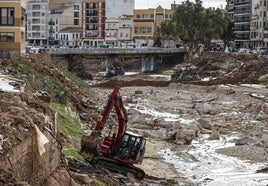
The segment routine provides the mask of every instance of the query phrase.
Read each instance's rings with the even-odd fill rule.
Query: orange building
[[[19,55],[25,53],[25,20],[26,4],[27,0],[1,0],[0,3],[0,56],[6,58],[10,58],[15,55]]]
[[[160,6],[159,6],[155,9],[135,9],[134,11],[133,20],[134,24],[133,29],[133,36],[134,42],[140,41],[142,45],[150,46],[150,42],[151,44],[154,39],[154,35],[155,37],[157,27],[160,26],[160,25],[163,21],[170,20],[174,11],[170,9],[164,9]]]
[[[82,41],[83,45],[94,46],[96,46],[95,47],[104,43],[105,33],[105,0],[81,0],[82,6]]]

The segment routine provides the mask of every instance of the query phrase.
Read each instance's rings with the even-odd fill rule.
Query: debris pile
[[[244,55],[232,54],[224,54],[217,56],[211,56],[209,57],[205,55],[195,59],[189,63],[185,64],[178,65],[176,72],[172,76],[172,81],[176,82],[189,83],[201,85],[205,85],[230,84],[249,83],[253,84],[260,83],[259,78],[267,74],[268,63],[268,59],[261,57]],[[262,81],[267,83],[267,78]]]

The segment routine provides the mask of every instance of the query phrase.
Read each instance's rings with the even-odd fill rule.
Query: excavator
[[[145,149],[146,139],[142,136],[134,133],[127,130],[127,117],[126,110],[123,104],[122,98],[119,94],[120,87],[116,86],[113,91],[110,95],[105,108],[102,114],[101,120],[97,122],[94,128],[90,134],[84,134],[81,139],[81,150],[80,152],[85,160],[90,163],[99,165],[106,168],[111,171],[120,173],[126,176],[128,172],[132,174],[138,179],[143,179],[145,176],[145,172],[133,164],[141,164],[143,160],[144,155],[146,148]],[[116,116],[112,115],[112,110],[117,116],[116,120]],[[113,122],[117,121],[118,125]],[[106,132],[103,131],[106,129]],[[111,117],[114,116],[115,118]]]

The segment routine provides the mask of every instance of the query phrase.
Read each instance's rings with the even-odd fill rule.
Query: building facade
[[[106,17],[107,19],[114,18],[116,19],[122,17],[122,15],[128,16],[131,15],[131,16],[133,15],[134,5],[134,0],[106,0]]]
[[[39,46],[47,46],[48,44],[48,39],[49,35],[48,32],[49,14],[49,0],[29,0],[27,6],[27,39],[30,45]]]
[[[25,32],[26,6],[26,0],[4,0],[0,1],[0,18],[1,16],[0,23],[0,55],[1,57],[10,58],[15,55],[19,55],[25,53],[25,36],[26,30]]]
[[[155,9],[136,9],[134,10],[133,19],[134,28],[133,29],[133,36],[134,42],[139,43],[143,46],[152,46],[153,40],[156,33],[156,30],[159,25],[164,21],[170,20],[172,16],[173,12],[173,10],[169,9],[164,9],[160,6],[159,6]]]
[[[79,40],[81,39],[81,35],[82,31],[81,26],[81,7],[79,3],[69,3],[57,8],[53,9],[50,11],[49,22],[49,37],[48,41],[50,46],[53,45],[62,45],[72,47],[76,47],[81,44]]]
[[[82,28],[82,42],[83,46],[91,46],[96,47],[105,43],[105,18],[106,20],[105,11],[105,0],[81,0],[81,10],[82,14],[81,16],[82,22],[81,20]]]

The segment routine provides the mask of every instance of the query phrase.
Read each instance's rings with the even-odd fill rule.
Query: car
[[[266,47],[257,47],[256,50],[257,54],[264,55],[266,55],[268,51]]]

